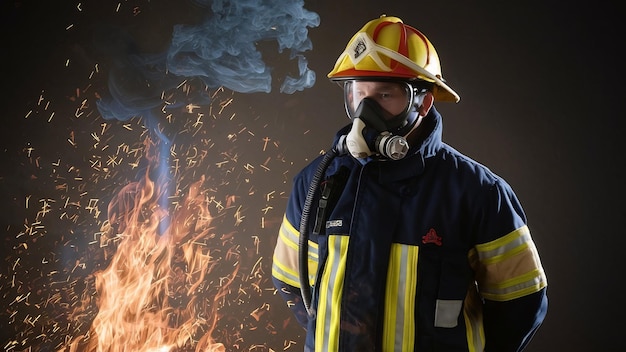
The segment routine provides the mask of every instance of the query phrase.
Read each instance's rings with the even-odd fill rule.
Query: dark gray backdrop
[[[580,6],[538,1],[512,2],[413,2],[309,1],[304,8],[320,14],[320,26],[309,30],[314,49],[306,54],[310,68],[318,74],[315,87],[290,95],[275,92],[236,95],[240,105],[249,107],[264,118],[268,130],[288,149],[291,176],[318,152],[329,147],[333,133],[347,122],[343,110],[340,90],[324,78],[349,39],[366,21],[384,14],[398,16],[427,35],[439,53],[445,79],[462,97],[458,104],[443,103],[437,105],[444,118],[444,141],[500,174],[513,186],[525,209],[548,276],[550,305],[547,318],[528,351],[611,351],[624,349],[623,295],[622,284],[624,233],[622,222],[626,218],[623,143],[624,126],[622,106],[623,60],[618,60],[623,31],[617,4],[597,2]],[[47,132],[23,117],[43,86],[61,99],[78,78],[59,71],[68,53],[90,40],[87,28],[69,37],[66,26],[86,20],[76,9],[78,3],[46,4],[5,1],[2,28],[5,45],[1,55],[5,74],[2,83],[2,124],[0,184],[8,204],[1,209],[6,246],[1,250],[9,255],[25,218],[17,200],[28,194],[36,194],[41,185],[30,179],[22,158],[29,140],[47,140]],[[194,15],[185,13],[186,7],[174,1],[136,2],[143,12],[133,24],[147,47],[159,48],[171,33],[171,25]],[[91,11],[89,19],[107,21],[112,4],[100,16],[89,2],[82,6]],[[2,300],[8,303],[15,299],[8,285],[3,286]],[[287,310],[272,308],[276,321],[286,320]],[[287,189],[277,174],[262,182],[277,182],[276,188]],[[9,269],[15,262],[4,264],[2,280],[11,280]],[[276,349],[287,337],[270,337]],[[286,329],[297,342],[301,340],[300,331]],[[263,243],[271,252],[271,239]],[[277,205],[285,205],[283,196]]]

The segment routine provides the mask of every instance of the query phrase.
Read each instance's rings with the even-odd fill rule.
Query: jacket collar
[[[409,153],[412,154],[420,154],[424,158],[428,158],[433,156],[441,149],[442,143],[442,117],[433,105],[427,115],[423,118],[421,123],[416,130],[417,136],[416,140],[418,141],[416,145],[411,147]]]

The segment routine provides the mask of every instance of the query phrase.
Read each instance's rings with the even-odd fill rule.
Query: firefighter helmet
[[[342,81],[352,79],[397,79],[409,81],[422,80],[433,84],[432,90],[435,101],[452,101],[457,102],[461,99],[458,94],[447,85],[443,80],[439,58],[431,42],[418,30],[403,23],[400,18],[383,15],[379,18],[370,21],[358,32],[351,39],[328,76],[332,81]]]

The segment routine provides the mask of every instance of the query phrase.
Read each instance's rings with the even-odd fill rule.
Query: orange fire
[[[189,186],[186,197],[172,210],[163,208],[158,202],[166,188],[161,180],[151,180],[149,168],[142,180],[127,184],[110,202],[108,219],[103,226],[103,242],[117,241],[117,249],[107,268],[95,273],[98,311],[88,333],[75,339],[70,346],[70,351],[137,351],[154,352],[177,351],[225,351],[224,344],[213,341],[212,335],[220,316],[220,309],[224,304],[224,297],[239,268],[237,258],[229,258],[235,263],[229,263],[227,272],[219,273],[225,259],[216,260],[221,249],[211,245],[211,240],[216,238],[210,226],[212,219],[208,206],[208,200],[202,189],[204,177]],[[168,224],[163,231],[162,224]],[[152,159],[151,166],[157,163]]]

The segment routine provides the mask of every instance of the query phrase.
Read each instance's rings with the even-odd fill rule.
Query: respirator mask
[[[352,128],[343,141],[345,146],[352,156],[362,161],[370,157],[380,157],[395,160],[402,159],[408,153],[409,147],[406,138],[411,131],[416,128],[419,116],[418,109],[422,104],[427,89],[414,86],[410,82],[382,80],[378,81],[347,80],[343,82],[344,86],[344,99],[347,114],[352,121]]]

